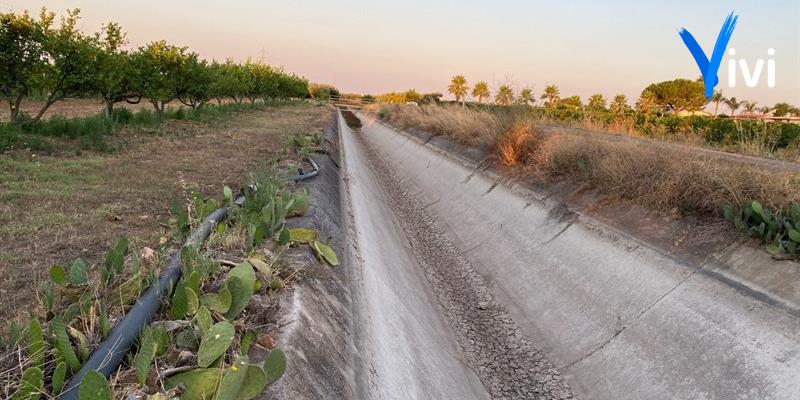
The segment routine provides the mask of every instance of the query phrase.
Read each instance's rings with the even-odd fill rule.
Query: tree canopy
[[[669,81],[665,81],[652,84],[646,87],[642,93],[643,98],[647,92],[649,97],[654,101],[655,105],[665,112],[690,111],[696,111],[702,109],[707,103],[705,96],[705,88],[703,82],[685,79],[676,79]]]

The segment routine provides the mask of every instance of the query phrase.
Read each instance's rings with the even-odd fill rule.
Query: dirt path
[[[242,177],[280,148],[284,133],[319,132],[329,122],[330,110],[323,107],[302,105],[273,108],[265,111],[243,113],[225,122],[206,124],[172,121],[162,130],[163,136],[129,133],[122,139],[129,143],[120,153],[47,156],[20,153],[0,156],[0,304],[15,304],[0,310],[0,321],[22,312],[36,301],[33,290],[35,283],[44,277],[52,264],[65,264],[76,257],[81,257],[91,265],[101,262],[107,249],[118,237],[128,236],[136,246],[158,247],[160,237],[169,237],[170,201],[187,197],[187,192],[198,191],[206,195],[219,195],[224,185],[237,188]]]

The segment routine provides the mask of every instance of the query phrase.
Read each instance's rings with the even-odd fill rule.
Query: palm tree
[[[651,91],[644,91],[639,99],[636,104],[636,110],[643,113],[648,114],[655,110],[657,106],[656,98],[655,94]]]
[[[528,88],[526,87],[521,90],[517,100],[518,103],[521,104],[527,105],[535,102],[535,100],[532,88]]]
[[[718,114],[718,110],[719,106],[720,103],[725,101],[726,100],[723,96],[721,91],[715,91],[712,96],[711,100],[715,105],[714,112],[714,114],[715,118]]]
[[[756,110],[757,106],[758,103],[754,101],[745,101],[743,102],[745,111],[746,111],[751,114]]]
[[[589,97],[587,106],[590,110],[597,111],[606,111],[606,101],[602,94],[594,94]]]
[[[468,92],[469,88],[466,81],[465,77],[462,75],[457,75],[452,78],[450,85],[448,87],[448,92],[452,94],[455,98],[457,102],[460,101],[462,102],[462,106],[464,106],[464,100]]]
[[[508,85],[501,85],[498,89],[495,99],[495,103],[506,106],[511,104],[514,98],[514,94],[512,88]]]
[[[478,81],[475,85],[471,93],[472,96],[477,98],[480,104],[484,98],[490,98],[490,93],[488,85],[485,81]]]
[[[730,108],[731,112],[731,116],[734,116],[735,113],[742,105],[743,104],[734,97],[730,97],[732,98],[726,99],[723,102]]]
[[[541,97],[543,99],[547,99],[546,104],[549,107],[555,107],[558,103],[560,99],[560,95],[558,87],[555,85],[548,85],[545,89]]]
[[[771,112],[772,110],[772,108],[768,106],[763,106],[759,108],[758,111],[765,115]]]
[[[619,94],[615,96],[613,101],[610,106],[610,110],[615,114],[623,114],[630,108],[627,102],[627,97],[623,94]]]

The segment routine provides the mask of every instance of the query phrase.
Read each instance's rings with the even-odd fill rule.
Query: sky
[[[596,92],[610,98],[621,92],[633,103],[649,83],[678,78],[697,79],[701,73],[677,32],[683,26],[693,34],[706,53],[710,53],[725,17],[733,10],[740,17],[728,48],[736,48],[736,56],[724,56],[718,75],[723,94],[768,105],[783,101],[800,104],[800,0],[753,0],[593,1],[587,0],[543,1],[501,0],[489,1],[383,0],[215,1],[141,0],[124,2],[91,0],[0,0],[0,11],[35,9],[45,6],[58,12],[77,7],[82,10],[82,29],[95,32],[106,20],[120,23],[127,32],[131,47],[162,39],[186,46],[208,59],[261,59],[318,82],[331,83],[344,92],[376,94],[413,88],[420,92],[445,92],[451,76],[462,73],[469,83],[486,80],[492,89],[507,83],[518,89],[531,86],[538,98],[547,84],[557,84],[563,97],[579,94],[584,100]],[[744,60],[750,70],[754,69],[758,59],[775,61],[775,87],[767,87],[766,66],[756,87],[745,86],[739,64]],[[736,59],[737,87],[728,87],[728,59]],[[776,51],[774,57],[767,54],[770,47]]]

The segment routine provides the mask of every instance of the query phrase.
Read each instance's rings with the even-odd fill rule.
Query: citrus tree
[[[43,25],[51,23],[47,20],[52,20],[53,16],[44,10],[38,20],[30,16],[27,11],[22,14],[6,13],[0,13],[0,93],[9,105],[11,121],[16,122],[20,121],[20,107],[22,100],[31,94],[33,89],[34,78],[44,72],[47,66],[45,49],[43,44],[44,32]]]
[[[102,27],[100,32],[95,35],[95,39],[100,48],[96,64],[96,71],[93,83],[94,92],[101,97],[104,103],[104,111],[106,115],[110,116],[116,103],[124,101],[134,104],[141,100],[141,96],[134,91],[132,77],[134,73],[132,67],[130,55],[122,48],[127,42],[126,35],[118,24],[110,22]]]
[[[133,78],[133,85],[138,93],[147,98],[152,104],[158,115],[163,115],[166,105],[179,97],[180,81],[184,66],[188,59],[187,48],[174,46],[162,40],[150,43],[139,48],[137,52],[133,54],[132,58],[135,74]]]
[[[45,101],[38,111],[29,122],[34,123],[38,121],[55,102],[71,97],[78,97],[91,94],[97,75],[97,63],[101,50],[94,38],[81,33],[78,27],[80,16],[79,9],[68,10],[65,16],[61,18],[58,26],[53,24],[55,14],[43,8],[40,20],[43,32],[42,41],[43,49],[48,61],[41,74],[34,77],[33,82],[35,88],[45,95]]]

